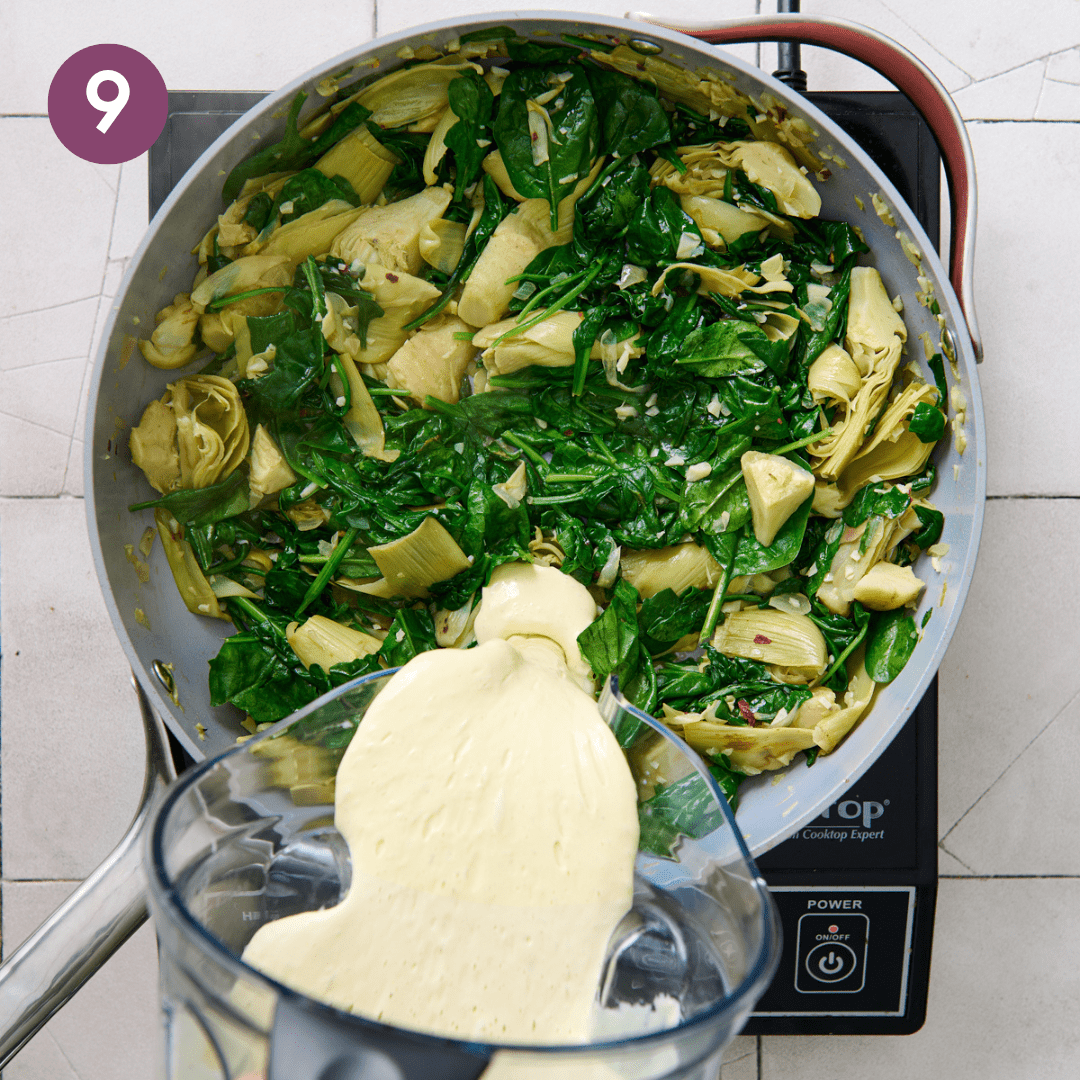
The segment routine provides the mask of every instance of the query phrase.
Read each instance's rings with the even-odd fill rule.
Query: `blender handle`
[[[962,307],[977,361],[982,362],[983,348],[975,314],[973,278],[976,216],[976,184],[974,160],[964,123],[951,97],[936,76],[914,54],[877,31],[841,19],[797,14],[768,15],[695,24],[673,22],[647,13],[631,13],[628,18],[664,26],[716,45],[755,41],[792,41],[826,48],[849,56],[873,68],[906,95],[928,124],[940,149],[949,185],[951,212],[950,279]]]
[[[0,1068],[4,1068],[32,1037],[83,985],[147,918],[146,891],[143,849],[154,805],[175,774],[161,720],[154,714],[140,685],[133,675],[146,739],[146,767],[140,805],[124,837],[99,867],[68,898],[0,967]]]

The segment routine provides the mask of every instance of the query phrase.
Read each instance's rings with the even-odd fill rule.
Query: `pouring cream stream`
[[[259,929],[243,954],[247,962],[296,990],[343,1009],[403,1027],[459,1037],[532,1044],[585,1042],[609,937],[632,903],[633,869],[638,843],[637,800],[629,768],[591,693],[591,675],[577,648],[577,636],[595,617],[595,603],[583,585],[554,568],[520,563],[499,567],[485,591],[475,625],[478,646],[421,653],[392,678],[368,711],[338,768],[334,821],[350,848],[353,881],[345,898],[335,907],[278,920]]]

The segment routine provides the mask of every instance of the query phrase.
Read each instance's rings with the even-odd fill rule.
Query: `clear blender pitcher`
[[[655,729],[649,755],[629,755],[639,793],[641,840],[635,866],[634,903],[611,939],[595,1005],[597,1040],[586,1045],[511,1047],[433,1036],[371,1021],[308,999],[245,964],[239,957],[258,927],[268,920],[336,904],[350,886],[348,847],[334,826],[333,783],[338,764],[359,721],[392,671],[349,682],[236,749],[191,770],[170,790],[157,811],[147,850],[150,906],[159,938],[166,1076],[171,1080],[454,1080],[549,1077],[570,1080],[716,1080],[723,1051],[770,982],[779,957],[780,933],[776,911],[721,792],[701,760],[669,731],[622,699],[613,680],[602,695],[600,709],[616,733],[641,723]],[[668,777],[683,775],[660,789],[652,770],[662,756]]]

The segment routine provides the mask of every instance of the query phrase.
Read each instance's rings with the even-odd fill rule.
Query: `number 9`
[[[89,103],[94,109],[104,114],[96,126],[100,132],[106,133],[128,103],[130,96],[130,85],[124,76],[116,71],[107,69],[96,72],[89,80],[86,87],[86,96]],[[98,91],[104,82],[112,82],[117,88],[117,96],[112,100],[103,100]]]

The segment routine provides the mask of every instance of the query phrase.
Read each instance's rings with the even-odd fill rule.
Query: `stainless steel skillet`
[[[458,19],[398,34],[341,55],[265,100],[215,143],[196,163],[156,217],[125,278],[95,366],[86,442],[87,505],[92,545],[108,608],[140,686],[152,748],[161,742],[160,716],[192,756],[200,758],[231,746],[239,732],[234,712],[209,707],[205,668],[230,628],[191,616],[181,602],[163,558],[151,558],[149,581],[141,582],[125,552],[125,544],[137,546],[150,515],[131,515],[126,506],[145,498],[145,482],[126,454],[127,432],[172,375],[148,367],[134,347],[135,337],[149,335],[154,313],[191,284],[195,263],[186,255],[221,208],[220,186],[225,170],[249,153],[255,139],[277,135],[284,109],[299,88],[311,92],[324,77],[346,70],[387,72],[399,64],[402,46],[444,45],[468,31],[510,25],[523,35],[592,34],[631,45],[645,59],[658,56],[692,72],[702,68],[729,74],[734,86],[757,99],[766,91],[792,116],[804,119],[819,133],[818,144],[841,160],[822,189],[824,215],[858,221],[891,295],[902,295],[915,359],[920,332],[953,345],[958,376],[949,379],[966,398],[966,450],[961,456],[955,438],[938,454],[939,482],[933,498],[946,515],[945,541],[951,545],[939,578],[934,577],[923,607],[936,609],[904,674],[883,691],[860,727],[830,757],[788,769],[785,784],[749,783],[738,819],[753,853],[769,849],[808,821],[856,780],[899,730],[937,669],[959,616],[973,570],[981,526],[985,484],[983,415],[976,371],[977,344],[969,284],[974,216],[974,173],[963,128],[940,84],[917,60],[879,37],[835,20],[783,17],[726,23],[700,34],[726,41],[781,37],[826,45],[872,61],[909,94],[934,126],[954,182],[952,283],[918,224],[884,176],[843,132],[799,96],[759,71],[670,30],[607,18],[547,12]],[[0,970],[0,1064],[14,1053],[146,916],[137,856],[145,805],[114,857]],[[895,235],[899,230],[918,251],[943,316],[945,331],[915,297],[920,290],[915,268]],[[146,797],[152,797],[168,773],[163,754],[151,751]],[[888,208],[880,217],[871,207],[875,192]],[[163,683],[171,676],[176,700]]]

